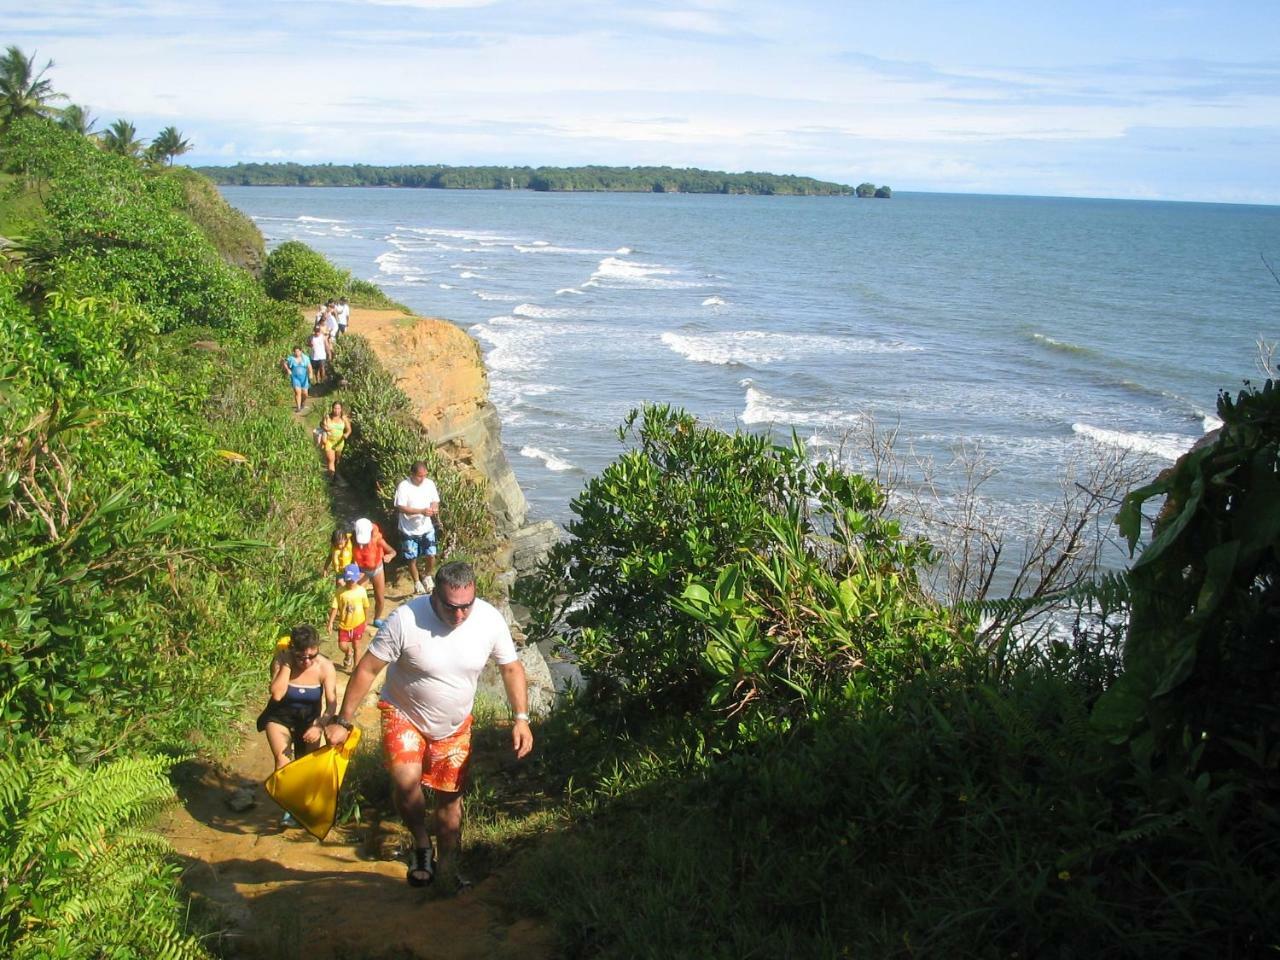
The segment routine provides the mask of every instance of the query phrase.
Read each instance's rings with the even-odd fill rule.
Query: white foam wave
[[[839,425],[854,426],[863,422],[863,417],[855,412],[837,409],[806,408],[797,402],[771,396],[748,382],[742,381],[747,385],[744,410],[741,418],[743,422],[749,425],[780,424],[801,425]]]
[[[442,228],[416,227],[400,228],[408,232],[431,238],[442,238],[489,245],[508,245],[519,241],[519,238],[487,231],[465,230]]]
[[[1201,420],[1203,432],[1207,434],[1222,427],[1224,422],[1215,415],[1205,413],[1201,415]]]
[[[523,299],[518,295],[499,294],[481,290],[473,290],[472,293],[478,298],[484,301],[491,302],[516,302]]]
[[[396,275],[404,274],[408,268],[408,259],[400,252],[392,250],[384,252],[374,259],[381,273]]]
[[[760,365],[778,361],[816,355],[916,352],[920,347],[897,341],[886,341],[867,338],[846,338],[818,335],[790,335],[765,331],[744,330],[702,335],[685,335],[667,331],[661,335],[662,343],[691,361],[723,365],[742,364]]]
[[[624,246],[618,248],[615,253],[623,256],[630,255],[634,252],[633,248]]]
[[[695,283],[674,279],[677,270],[662,265],[623,260],[615,256],[609,256],[600,261],[596,271],[586,285],[603,283],[616,286],[647,286],[670,289],[700,286]]]
[[[523,303],[513,308],[512,313],[516,316],[537,319],[562,318],[570,315],[569,311],[543,307],[533,304]]]
[[[722,307],[727,305],[727,302],[722,298],[718,296],[712,296],[703,300],[701,305],[711,307]]]
[[[1073,432],[1102,444],[1154,455],[1172,461],[1176,460],[1189,450],[1195,439],[1177,434],[1130,432],[1106,429],[1082,423],[1072,423]]]
[[[526,445],[520,449],[521,455],[532,459],[542,460],[549,470],[560,472],[576,469],[574,465],[555,454],[546,452],[538,448]]]
[[[445,290],[455,289],[455,286],[451,284],[441,282],[437,285],[440,289]]]
[[[481,275],[475,272],[467,270],[465,270],[459,273],[459,277],[462,279],[475,279],[480,277]]]
[[[584,248],[568,247],[553,245],[543,241],[536,241],[531,244],[514,244],[514,250],[523,253],[550,253],[567,254],[598,255],[610,252],[606,250]]]
[[[580,296],[583,295],[583,291],[572,287],[560,288],[555,291],[555,295],[559,296],[562,295],[576,295]]]
[[[556,337],[579,333],[580,327],[571,324],[533,323],[527,318],[510,315],[494,316],[484,323],[472,325],[470,332],[489,348],[486,352],[486,364],[490,370],[505,373],[526,373],[541,369],[547,360],[558,353],[557,345],[548,342]],[[502,383],[501,378],[495,378],[495,384]]]
[[[343,220],[317,217],[303,215],[296,218],[297,222],[317,223],[340,224],[347,222]]]

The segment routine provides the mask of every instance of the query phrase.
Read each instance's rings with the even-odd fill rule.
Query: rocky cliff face
[[[409,317],[390,311],[354,310],[350,330],[366,338],[385,367],[408,396],[419,419],[442,452],[457,465],[489,480],[489,504],[503,536],[511,536],[525,524],[527,503],[502,449],[498,414],[488,399],[488,381],[479,345],[461,329],[442,319]]]
[[[357,309],[352,312],[350,331],[366,338],[382,363],[411,401],[416,415],[442,453],[458,466],[488,480],[489,504],[504,542],[505,586],[509,587],[517,573],[533,567],[562,533],[552,521],[527,523],[528,505],[502,448],[499,417],[488,399],[488,380],[480,347],[465,331],[442,319],[407,317],[396,312]],[[547,666],[536,647],[527,644],[522,653],[530,683],[531,708],[547,710],[555,696]],[[501,697],[501,687],[494,677],[486,677],[481,686]],[[518,624],[512,628],[519,638]]]

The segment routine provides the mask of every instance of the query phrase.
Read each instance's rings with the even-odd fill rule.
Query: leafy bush
[[[195,324],[251,338],[275,337],[297,324],[294,312],[268,299],[250,274],[228,265],[196,226],[178,211],[185,204],[182,183],[165,171],[144,171],[127,158],[109,155],[95,148],[87,139],[38,119],[14,124],[3,145],[4,167],[43,187],[45,213],[26,240],[30,261],[40,269],[44,286],[72,291],[79,297],[95,296],[141,307],[166,331]]]
[[[281,625],[323,616],[329,596],[314,573],[327,539],[314,514],[325,493],[311,444],[280,398],[282,342],[254,343],[297,325],[296,308],[270,300],[246,273],[226,265],[198,229],[179,213],[184,195],[179,182],[165,174],[148,174],[38,123],[16,124],[3,145],[4,160],[43,202],[16,265],[0,274],[0,394],[6,417],[0,450],[0,753],[20,769],[0,769],[0,954],[7,956],[198,956],[201,951],[184,933],[165,846],[135,826],[172,794],[155,753],[185,751],[194,738],[216,749],[236,736],[234,720],[250,689],[261,695],[262,667]]]
[[[112,759],[84,768],[40,745],[30,745],[0,759],[0,876],[4,880],[0,902],[0,949],[14,960],[144,956],[188,960],[208,957],[208,953],[174,921],[181,911],[175,891],[178,868],[165,860],[171,849],[162,837],[138,827],[174,799],[167,774],[173,760],[155,757]]]
[[[266,256],[263,238],[251,218],[228,204],[210,181],[187,167],[169,167],[164,174],[178,181],[182,186],[183,200],[180,209],[202,232],[226,262],[256,275],[261,273]]]
[[[391,300],[376,284],[357,278],[352,277],[347,287],[347,295],[353,306],[375,309],[399,310],[407,314],[411,312],[409,308],[399,302]]]
[[[637,442],[574,499],[570,539],[554,548],[538,576],[522,585],[522,598],[532,607],[530,634],[539,638],[554,637],[570,649],[606,711],[620,703],[649,714],[721,710],[739,722],[786,723],[832,697],[850,702],[924,669],[954,660],[963,638],[944,613],[926,602],[914,571],[931,556],[926,544],[903,536],[896,524],[881,517],[883,495],[869,481],[806,461],[802,446],[774,447],[765,437],[707,429],[684,412],[650,405],[632,414],[618,433]]]
[[[279,300],[300,304],[321,302],[338,295],[347,288],[350,278],[349,274],[336,268],[321,254],[300,241],[287,241],[272,251],[267,258],[263,273],[263,284],[268,294]]]

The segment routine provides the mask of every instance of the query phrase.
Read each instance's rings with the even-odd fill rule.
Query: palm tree
[[[183,138],[178,130],[172,125],[161,130],[153,140],[148,152],[152,159],[170,166],[174,157],[189,152],[192,148],[192,144]]]
[[[110,153],[136,158],[140,156],[143,144],[137,136],[136,126],[124,119],[117,119],[101,134],[100,141],[103,149]]]
[[[40,71],[36,70],[34,54],[29,58],[15,45],[9,45],[0,61],[0,125],[7,126],[14,121],[27,116],[49,116],[56,112],[50,101],[65,99],[65,95],[53,91],[51,82],[43,76],[54,64],[50,59]]]
[[[86,105],[71,104],[61,110],[57,123],[63,128],[85,136],[90,136],[97,121],[90,113]]]

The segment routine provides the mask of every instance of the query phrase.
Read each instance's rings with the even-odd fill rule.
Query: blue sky
[[[197,145],[186,161],[195,164],[258,160],[477,164],[652,164],[804,174],[851,183],[870,181],[896,189],[1280,203],[1280,0],[1086,0],[831,2],[820,0],[655,0],[629,2],[544,0],[0,0],[0,41],[56,62],[49,74],[57,89],[89,107],[102,126],[123,115],[146,136],[172,123]]]

